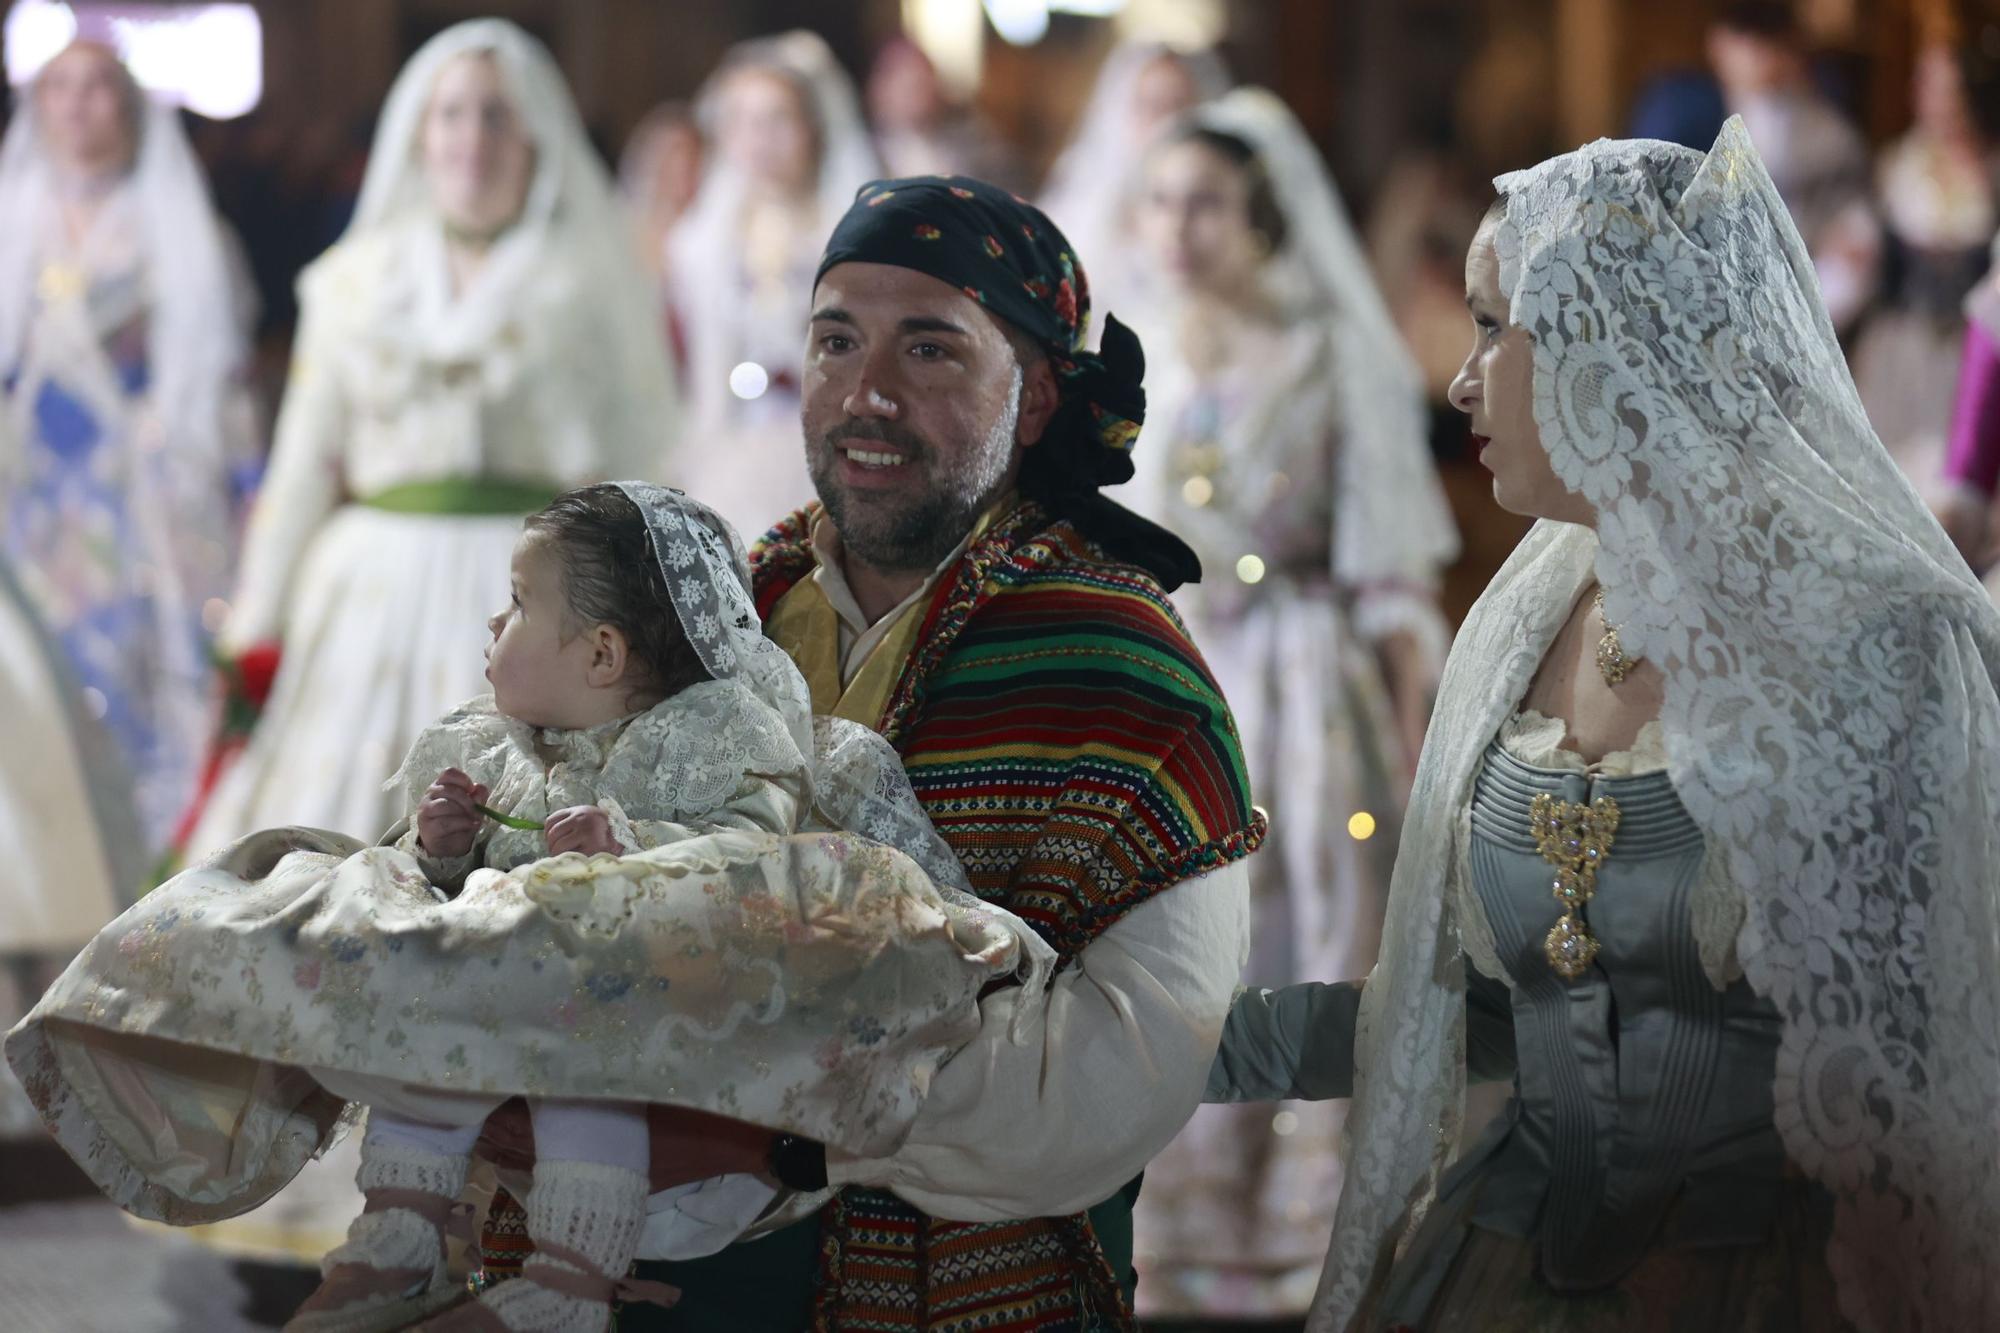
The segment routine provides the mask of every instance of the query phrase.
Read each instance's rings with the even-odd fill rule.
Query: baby
[[[883,741],[855,726],[811,717],[803,678],[756,626],[740,544],[713,511],[661,487],[622,482],[570,492],[530,519],[513,555],[510,604],[492,619],[487,675],[494,689],[426,729],[396,775],[412,817],[390,844],[367,848],[302,829],[255,835],[163,886],[98,936],[7,1043],[52,1129],[114,1199],[140,1215],[191,1222],[244,1210],[284,1184],[343,1101],[369,1106],[358,1181],[367,1204],[289,1328],[326,1333],[411,1326],[600,1331],[633,1257],[688,1257],[718,1248],[763,1213],[775,1191],[750,1176],[704,1182],[701,1215],[649,1194],[646,1102],[673,1102],[876,1154],[899,1142],[937,1064],[977,1028],[976,996],[992,980],[1046,969],[1050,952],[1022,922],[972,901]],[[527,1208],[536,1253],[519,1279],[483,1291],[473,1309],[445,1278],[443,1231],[486,1115],[514,1095],[527,1098],[537,1153]],[[129,1013],[106,998],[149,993],[174,999]],[[177,1114],[188,1079],[199,1075],[203,1106]],[[216,1124],[238,1126],[227,1144],[213,1145]],[[211,1170],[189,1175],[193,1144]]]
[[[392,786],[449,756],[471,769],[530,727],[535,759],[549,761],[539,792],[528,763],[503,764],[493,775],[502,795],[455,764],[442,768],[416,805],[413,826],[396,844],[413,855],[431,883],[454,894],[476,866],[503,869],[563,853],[618,856],[722,826],[789,834],[810,787],[802,759],[788,771],[742,776],[721,804],[703,811],[693,828],[626,817],[616,798],[651,780],[660,740],[682,726],[684,713],[707,704],[743,727],[782,735],[782,718],[749,693],[712,680],[682,628],[640,510],[616,485],[569,493],[529,519],[513,554],[509,605],[488,621],[487,675],[493,694],[457,710],[421,736]],[[358,1182],[369,1201],[344,1245],[326,1257],[326,1279],[287,1328],[344,1331],[367,1309],[397,1310],[396,1319],[457,1294],[442,1286],[443,1226],[464,1180],[489,1102],[403,1089],[380,1081],[316,1068],[322,1086],[371,1107]],[[538,1154],[529,1222],[542,1268],[620,1277],[632,1261],[646,1217],[648,1140],[642,1104],[534,1097],[529,1103]],[[530,1282],[496,1288],[485,1300],[512,1328],[601,1330],[605,1312],[558,1288]],[[752,1222],[774,1190],[738,1190]],[[495,820],[489,798],[509,806],[508,823]]]

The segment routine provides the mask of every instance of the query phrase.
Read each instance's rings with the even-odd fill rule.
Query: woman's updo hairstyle
[[[1171,144],[1194,144],[1205,148],[1229,162],[1242,173],[1248,187],[1247,206],[1249,226],[1265,239],[1269,252],[1275,254],[1284,247],[1290,227],[1280,205],[1267,167],[1250,142],[1239,135],[1188,121],[1171,133],[1167,142]]]

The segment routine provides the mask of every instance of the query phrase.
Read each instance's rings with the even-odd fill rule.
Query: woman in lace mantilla
[[[1380,962],[1365,981],[1244,994],[1233,1011],[1209,1091],[1216,1100],[1350,1096],[1348,1175],[1309,1329],[1901,1329],[1987,1328],[2000,1318],[2000,1279],[1980,1251],[2000,1220],[2000,1167],[1990,1145],[2000,1104],[1999,913],[2000,618],[1867,424],[1813,280],[1811,262],[1739,120],[1703,155],[1659,142],[1601,142],[1495,182],[1501,196],[1467,259],[1476,344],[1454,387],[1503,506],[1541,519],[1468,618],[1449,659],[1401,845]],[[1451,1165],[1467,1080],[1513,1079],[1507,1114]]]

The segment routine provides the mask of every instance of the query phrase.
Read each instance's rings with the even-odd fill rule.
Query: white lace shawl
[[[1381,958],[1366,987],[1358,1026],[1347,1179],[1310,1329],[1361,1328],[1399,1240],[1427,1204],[1456,1132],[1462,1104],[1466,873],[1459,835],[1479,754],[1517,703],[1580,590],[1595,574],[1628,647],[1665,671],[1663,723],[1674,786],[1746,909],[1738,942],[1744,976],[1785,1018],[1775,1086],[1776,1122],[1790,1158],[1838,1199],[1830,1259],[1846,1315],[1870,1331],[2000,1327],[2000,1272],[1983,1253],[2000,1229],[2000,905],[2000,617],[1870,430],[1817,291],[1810,260],[1740,122],[1733,119],[1707,156],[1657,142],[1600,142],[1495,182],[1507,203],[1498,247],[1513,320],[1534,336],[1534,412],[1556,473],[1598,509],[1598,532],[1545,521],[1526,538],[1473,610],[1453,650],[1405,827]]]

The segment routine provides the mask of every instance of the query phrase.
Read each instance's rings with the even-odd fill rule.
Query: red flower
[[[1050,289],[1048,284],[1045,280],[1038,278],[1025,281],[1023,285],[1028,292],[1038,300],[1047,301],[1050,297]]]
[[[1066,277],[1056,288],[1054,299],[1055,312],[1065,325],[1075,327],[1078,317],[1075,290],[1071,282]]]
[[[1024,238],[1032,242],[1037,238],[1037,233],[1031,224],[1023,223],[1021,228]]]
[[[281,655],[280,643],[273,640],[258,643],[243,652],[236,660],[244,694],[253,705],[261,708],[268,700]]]
[[[982,304],[986,304],[986,299],[982,291],[970,286],[964,286],[961,290],[967,296]]]
[[[983,244],[987,254],[991,257],[997,259],[1001,258],[1006,252],[997,238],[989,234],[983,238]]]
[[[928,223],[920,223],[914,229],[913,235],[918,239],[926,241],[935,241],[941,238],[942,233],[938,227]]]

